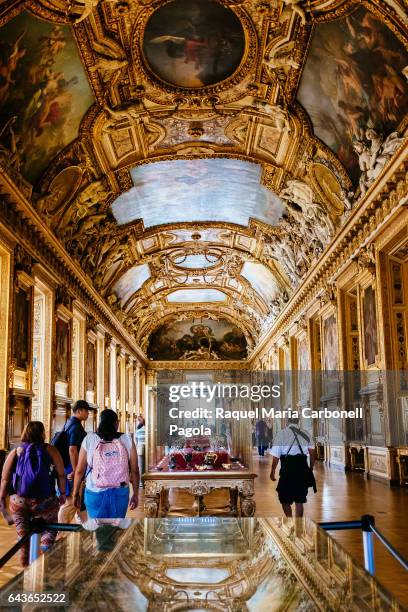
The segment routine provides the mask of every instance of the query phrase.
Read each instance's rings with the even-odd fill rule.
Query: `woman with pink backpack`
[[[125,518],[128,506],[132,509],[136,508],[138,504],[139,475],[136,450],[132,437],[127,434],[122,434],[117,431],[119,425],[118,416],[113,410],[105,409],[100,413],[100,422],[96,433],[88,433],[82,443],[75,473],[73,494],[75,506],[80,504],[79,492],[81,482],[84,476],[86,480],[85,491],[85,504],[89,518]],[[129,501],[129,482],[132,482],[133,494]]]

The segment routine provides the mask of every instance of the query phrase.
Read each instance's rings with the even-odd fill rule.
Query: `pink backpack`
[[[100,441],[97,445],[93,454],[92,465],[92,473],[93,481],[96,487],[105,488],[115,488],[120,487],[124,482],[127,486],[129,482],[129,456],[127,450],[118,438],[108,442]]]

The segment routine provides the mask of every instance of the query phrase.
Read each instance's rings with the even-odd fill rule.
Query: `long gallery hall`
[[[51,604],[63,610],[166,612],[401,611],[408,607],[408,14],[406,0],[3,0],[0,4],[0,564],[0,610],[42,610]]]

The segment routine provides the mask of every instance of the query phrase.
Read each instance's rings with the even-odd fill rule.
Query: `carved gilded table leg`
[[[193,505],[194,510],[197,512],[197,516],[200,516],[204,512],[205,508],[205,504],[203,498],[205,495],[209,494],[211,490],[210,486],[206,483],[202,481],[195,481],[189,489],[190,494],[195,497],[195,501]]]
[[[145,487],[145,497],[144,508],[145,516],[149,518],[155,518],[159,516],[160,501],[161,493],[163,488],[161,484],[155,481],[147,481]]]
[[[241,515],[244,517],[250,517],[254,516],[256,508],[256,502],[252,499],[254,494],[254,485],[252,481],[246,480],[238,485],[238,490],[240,498],[240,505]]]

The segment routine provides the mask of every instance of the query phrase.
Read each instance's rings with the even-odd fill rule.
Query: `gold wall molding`
[[[12,290],[11,281],[12,277],[11,272],[12,268],[13,254],[12,246],[0,236],[0,335],[1,339],[0,348],[0,406],[4,408],[0,410],[0,450],[5,450],[7,447],[7,432],[9,381],[9,357],[11,353],[11,308],[12,298],[11,294]]]

